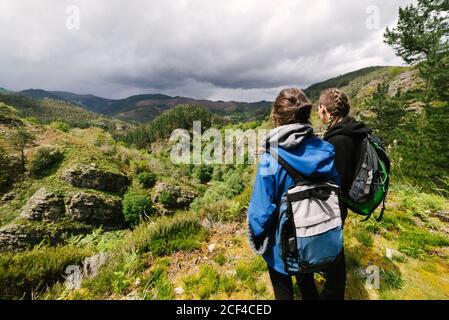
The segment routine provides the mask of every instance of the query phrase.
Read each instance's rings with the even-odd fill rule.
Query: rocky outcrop
[[[21,210],[21,217],[27,220],[38,221],[59,221],[64,218],[65,212],[64,205],[64,201],[62,197],[58,196],[53,193],[49,192],[44,188],[40,189],[32,196]]]
[[[182,188],[178,186],[163,182],[156,185],[153,198],[153,202],[161,205],[166,208],[173,209],[181,209],[188,208],[189,206],[197,196],[197,194],[191,191]]]
[[[64,198],[42,188],[35,193],[21,209],[20,219],[14,224],[0,228],[0,251],[20,251],[31,248],[43,241],[47,244],[54,245],[60,243],[65,239],[73,235],[90,233],[95,228],[103,226],[104,230],[114,230],[123,228],[124,224],[120,198],[101,194],[93,194],[81,192],[75,192],[68,195]]]
[[[64,240],[74,235],[91,233],[94,228],[95,227],[71,222],[55,223],[47,224],[49,223],[28,222],[24,223],[11,225],[0,228],[0,252],[12,251],[17,252],[33,248],[34,246],[43,242],[48,245],[57,245],[63,243]]]
[[[408,112],[414,113],[419,115],[424,113],[425,108],[425,103],[419,101],[415,101],[411,103],[410,103],[409,107],[405,110]]]
[[[39,244],[43,239],[44,235],[33,232],[25,225],[11,225],[0,229],[0,252],[5,251],[22,251],[35,245]]]
[[[62,175],[61,179],[75,187],[92,189],[117,193],[123,193],[130,183],[129,179],[124,175],[103,171],[97,168],[95,164],[89,165],[78,165],[65,171]]]
[[[10,192],[2,196],[1,201],[5,202],[10,201],[16,198],[17,194],[14,192]]]
[[[123,227],[123,217],[121,205],[121,201],[118,199],[80,192],[77,192],[70,195],[66,201],[67,216],[71,220],[97,226],[101,225],[106,229],[117,229]]]
[[[408,70],[399,74],[394,80],[390,82],[389,87],[389,91],[388,93],[391,97],[397,94],[399,90],[403,93],[413,90],[423,84],[423,80],[419,77],[416,70]]]

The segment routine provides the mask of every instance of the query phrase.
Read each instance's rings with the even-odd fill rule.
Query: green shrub
[[[251,261],[244,263],[240,263],[236,268],[236,275],[239,280],[252,291],[254,295],[258,295],[262,294],[266,291],[266,287],[262,285],[257,281],[262,273],[266,272],[267,268],[266,262],[259,256]]]
[[[158,219],[156,223],[152,228],[148,230],[148,242],[142,247],[143,251],[148,251],[157,256],[162,256],[170,254],[177,251],[188,251],[200,248],[201,242],[206,238],[206,230],[201,225],[199,220],[195,217],[178,215],[173,217],[165,217]]]
[[[174,286],[169,280],[167,276],[167,270],[166,266],[157,265],[142,281],[143,290],[140,294],[144,300],[173,300],[175,296],[174,291]]]
[[[227,222],[234,221],[238,221],[242,218],[242,214],[245,208],[241,201],[228,201],[243,192],[245,183],[242,172],[230,170],[224,175],[224,182],[214,182],[211,187],[209,187],[201,198],[196,198],[192,203],[190,207],[193,210],[198,212],[212,222],[217,221]],[[247,202],[250,196],[251,188],[248,188],[248,193],[239,198],[243,201]]]
[[[258,274],[262,272],[266,272],[267,266],[265,262],[262,258],[258,257],[257,257],[248,263],[242,263],[237,266],[236,269],[237,278],[244,282],[248,283],[254,281]]]
[[[232,201],[231,201],[228,208],[225,212],[223,219],[222,217],[223,222],[230,222],[241,221],[243,218],[243,208],[240,202]]]
[[[222,166],[217,166],[219,165],[215,166],[214,166],[212,174],[212,180],[217,181],[223,181],[223,179],[224,171]]]
[[[225,276],[221,276],[220,281],[220,285],[219,287],[220,291],[223,291],[229,295],[236,291],[237,287],[236,279],[234,277],[223,275]]]
[[[235,172],[229,176],[225,181],[225,182],[227,189],[226,195],[229,199],[230,198],[243,192],[244,188],[244,182],[242,176],[242,174],[238,172]]]
[[[423,213],[428,210],[437,211],[442,210],[447,204],[447,200],[442,197],[437,195],[424,193],[419,186],[412,185],[407,183],[400,185],[397,192],[400,198],[400,209],[418,215]]]
[[[357,240],[365,246],[368,247],[372,247],[373,243],[373,238],[370,232],[365,229],[360,229],[355,232],[355,236]]]
[[[382,292],[383,291],[385,290],[400,289],[402,288],[404,284],[404,280],[401,275],[401,274],[392,270],[386,270],[382,267],[380,271],[381,287]]]
[[[126,231],[124,230],[120,230],[104,232],[101,226],[100,228],[96,229],[91,233],[86,235],[82,234],[74,236],[68,239],[65,243],[71,245],[79,247],[92,248],[93,250],[102,252],[109,251],[113,251],[118,245],[122,239]]]
[[[125,194],[123,201],[123,212],[126,223],[131,227],[134,227],[138,225],[142,219],[154,212],[154,209],[150,200],[145,194],[139,193],[133,191],[129,191],[129,192]]]
[[[33,294],[41,293],[49,286],[59,281],[63,281],[66,267],[73,265],[78,265],[87,257],[93,254],[92,250],[70,246],[64,246],[62,247],[42,247],[19,253],[2,253],[0,256],[0,299],[14,299],[25,298],[30,299]]]
[[[41,146],[37,150],[30,162],[29,167],[30,174],[35,177],[40,177],[44,176],[48,174],[50,170],[60,163],[64,158],[63,153],[58,149],[52,147]]]
[[[176,200],[174,196],[171,192],[167,191],[162,191],[159,196],[158,199],[160,203],[168,207],[172,207],[176,204]]]
[[[150,169],[148,165],[148,161],[142,160],[131,160],[130,163],[131,167],[131,171],[135,174],[138,175],[141,173],[146,172]],[[137,152],[137,150],[133,149],[128,149],[126,148],[127,151],[132,150]]]
[[[219,266],[223,266],[226,262],[227,261],[226,257],[223,253],[219,253],[213,257],[214,262],[216,262]]]
[[[140,184],[141,183],[144,188],[150,188],[154,186],[157,180],[157,178],[156,174],[147,172],[141,172],[137,177],[137,178]]]
[[[53,128],[64,132],[68,132],[70,129],[71,128],[70,125],[64,122],[60,121],[55,121],[57,122],[53,122],[49,125]]]
[[[194,294],[198,295],[199,299],[204,300],[210,298],[214,294],[218,293],[220,286],[220,276],[218,272],[212,267],[208,265],[204,265],[201,269],[198,275],[191,276],[185,279],[184,282],[187,294]]]
[[[193,173],[194,177],[198,178],[201,183],[204,184],[210,182],[212,178],[213,168],[212,166],[208,166],[202,165],[194,168]]]

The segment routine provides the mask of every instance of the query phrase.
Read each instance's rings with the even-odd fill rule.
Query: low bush
[[[252,260],[248,262],[244,263],[240,263],[236,268],[236,273],[237,279],[239,279],[244,285],[250,289],[255,296],[262,295],[266,293],[266,288],[262,282],[258,281],[261,274],[267,272],[267,266],[265,261],[261,257],[257,257]]]
[[[225,254],[221,252],[222,253],[219,253],[213,257],[213,261],[217,263],[219,266],[223,266],[226,262],[227,260]]]
[[[123,212],[125,220],[128,225],[133,228],[137,226],[140,222],[140,221],[153,213],[154,209],[150,200],[144,193],[136,192],[132,190],[125,194],[123,201]]]
[[[202,165],[203,166],[198,166],[194,168],[193,173],[194,177],[198,178],[201,183],[204,184],[210,182],[212,179],[213,168],[212,166],[208,166]]]
[[[176,200],[174,196],[171,192],[167,191],[162,191],[159,196],[159,202],[164,205],[168,207],[172,207],[176,204]]]
[[[0,256],[0,299],[17,299],[24,298],[29,299],[42,292],[49,286],[59,281],[63,281],[66,268],[71,265],[78,265],[87,257],[93,254],[92,250],[71,246],[64,246],[60,247],[42,247],[19,253],[2,253]]]
[[[372,247],[373,243],[373,237],[371,233],[367,230],[363,228],[356,231],[355,234],[356,239],[362,244],[367,247]]]
[[[52,147],[42,146],[37,149],[30,162],[29,167],[30,174],[35,177],[41,177],[45,176],[57,165],[64,159],[63,153],[58,149]]]
[[[150,272],[141,282],[143,287],[140,291],[140,296],[145,300],[173,300],[175,296],[174,291],[174,286],[169,280],[167,276],[167,266],[162,264],[160,261],[156,261],[154,266]]]
[[[252,261],[244,263],[240,263],[236,268],[236,272],[237,278],[246,283],[249,283],[253,281],[259,273],[264,272],[267,270],[267,266],[265,261],[261,258],[257,257],[252,260]]]
[[[157,178],[156,174],[151,173],[147,172],[141,172],[137,177],[137,178],[140,184],[141,183],[144,188],[150,188],[154,186],[157,180]]]
[[[219,273],[213,267],[208,265],[204,265],[200,270],[199,274],[193,276],[187,277],[184,281],[185,286],[187,294],[193,295],[197,295],[199,299],[203,300],[208,299],[214,294],[218,293],[220,286],[220,282],[221,278]]]
[[[381,290],[389,290],[400,289],[402,288],[404,284],[404,280],[401,275],[401,274],[395,271],[391,270],[387,270],[383,268],[381,268],[380,272],[381,286]]]
[[[64,122],[59,121],[55,121],[50,124],[50,128],[51,127],[55,129],[59,130],[63,132],[68,132],[70,129],[71,128],[70,125]]]
[[[177,251],[189,251],[199,249],[207,234],[206,230],[202,227],[200,222],[197,218],[188,216],[181,216],[180,215],[173,217],[164,217],[158,220],[150,232],[149,242],[143,247],[144,251],[148,251],[157,256],[162,256],[170,254]]]

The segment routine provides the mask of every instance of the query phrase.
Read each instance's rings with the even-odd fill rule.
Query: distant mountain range
[[[235,121],[247,121],[263,119],[269,114],[272,103],[268,101],[261,101],[252,103],[229,101],[218,101],[202,100],[186,97],[173,97],[161,94],[147,94],[137,95],[122,99],[108,99],[89,94],[85,95],[61,91],[47,91],[40,89],[29,89],[15,93],[34,99],[43,99],[47,98],[69,102],[93,112],[126,121],[132,121],[146,123],[162,113],[179,105],[187,104],[200,105],[212,112],[229,118]],[[306,94],[314,101],[318,99],[320,92],[325,89],[331,87],[345,87],[354,80],[372,76],[377,77],[377,72],[382,72],[390,67],[377,66],[365,68],[349,73],[318,83],[312,85],[305,90]],[[11,92],[0,87],[0,93],[11,93]]]
[[[55,91],[47,91],[40,89],[29,89],[17,93],[35,99],[42,99],[47,98],[69,102],[85,108],[91,111],[126,121],[148,122],[163,112],[173,108],[178,105],[187,104],[200,105],[215,113],[230,117],[236,119],[241,118],[247,121],[250,120],[263,119],[269,112],[271,103],[266,101],[251,103],[229,101],[231,102],[202,100],[185,97],[175,97],[159,94],[151,94],[137,95],[122,99],[108,99],[92,95],[82,95],[69,92]]]

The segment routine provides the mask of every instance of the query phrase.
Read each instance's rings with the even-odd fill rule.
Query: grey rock
[[[42,221],[58,221],[62,219],[65,214],[64,203],[63,198],[58,196],[53,193],[49,192],[44,188],[41,188],[35,193],[21,209],[21,217],[27,220]]]
[[[1,201],[5,201],[4,202],[13,200],[18,195],[14,192],[10,192],[6,194],[1,198]]]
[[[421,86],[424,82],[418,75],[416,70],[408,70],[399,74],[394,80],[390,82],[389,87],[389,91],[388,93],[391,97],[397,94],[399,90],[403,93],[413,90]]]
[[[174,291],[176,295],[180,295],[184,294],[184,289],[182,287],[178,287],[174,289]]]
[[[421,102],[417,101],[412,103],[411,103],[409,107],[405,110],[408,112],[416,113],[417,114],[421,114],[424,112],[425,108],[425,104]]]
[[[22,222],[24,223],[10,225],[0,228],[0,252],[10,251],[17,252],[33,248],[35,246],[43,242],[48,245],[55,245],[62,244],[64,240],[74,235],[85,234],[91,233],[94,227],[76,223],[60,223],[56,222],[52,223],[32,222]]]
[[[62,175],[61,179],[75,187],[92,189],[119,193],[123,193],[129,185],[130,183],[129,179],[124,175],[103,171],[97,168],[94,163],[90,165],[78,165],[65,171]]]
[[[21,251],[38,244],[43,240],[43,236],[29,230],[26,225],[11,225],[0,229],[0,252],[9,251],[15,251],[13,252]]]
[[[67,215],[71,220],[91,225],[99,226],[101,225],[106,229],[118,229],[123,227],[123,217],[121,205],[121,201],[114,198],[81,192],[77,192],[70,195],[66,202]]]
[[[434,214],[432,214],[432,215],[437,218],[444,222],[449,223],[449,212],[438,212]]]

